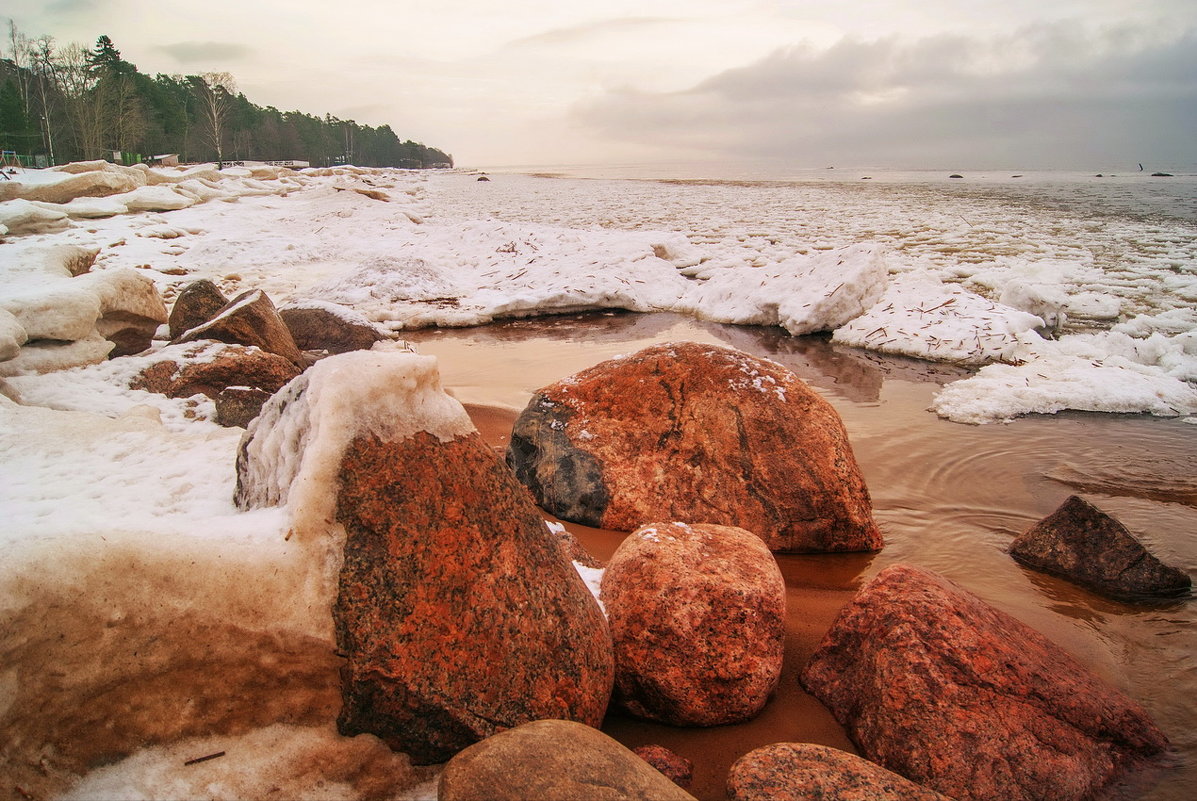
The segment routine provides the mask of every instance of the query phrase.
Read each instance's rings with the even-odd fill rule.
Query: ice
[[[13,234],[22,234],[40,232],[65,227],[68,223],[67,212],[49,207],[49,204],[40,204],[22,199],[14,199],[0,204],[0,227],[4,227],[4,233]]]
[[[933,360],[975,365],[1011,360],[1019,343],[1019,335],[1043,326],[1042,319],[1029,313],[991,301],[955,286],[943,284],[927,275],[907,273],[892,280],[887,291],[870,310],[834,332],[832,341],[863,348]]]
[[[706,273],[709,277],[691,292],[688,304],[696,316],[716,322],[755,325],[779,325],[794,335],[834,330],[859,316],[880,298],[887,284],[888,270],[880,248],[869,245],[859,245],[812,255],[794,257],[767,267],[732,267]]]

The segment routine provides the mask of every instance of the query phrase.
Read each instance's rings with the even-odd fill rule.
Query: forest
[[[225,71],[191,75],[143,74],[123,56],[108,36],[100,36],[92,49],[77,43],[58,45],[51,36],[27,37],[10,21],[7,39],[0,50],[0,147],[18,156],[26,166],[43,166],[101,158],[132,163],[176,153],[180,162],[271,161],[297,160],[319,167],[350,163],[370,167],[423,168],[452,165],[452,157],[438,149],[398,137],[388,124],[374,127],[348,120],[256,105],[238,91],[234,77]]]

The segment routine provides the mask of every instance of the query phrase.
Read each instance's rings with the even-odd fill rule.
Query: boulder
[[[255,387],[239,386],[229,386],[220,391],[214,399],[216,410],[216,422],[222,426],[247,428],[250,422],[259,415],[264,404],[271,397],[271,393]]]
[[[1014,801],[1051,798],[1066,801],[1086,799],[1167,748],[1168,740],[1137,703],[1105,684],[1042,635],[943,578],[909,565],[894,565],[880,572],[842,611],[801,674],[802,685],[826,705],[849,734],[863,756],[910,779],[958,800]]]
[[[290,331],[298,347],[306,351],[325,351],[336,354],[360,349],[367,350],[377,342],[387,339],[386,335],[378,329],[367,319],[349,308],[330,303],[311,303],[280,309],[279,314]]]
[[[464,750],[446,764],[439,781],[437,801],[645,801],[694,801],[693,797],[619,743],[601,732],[581,724],[565,721],[541,720],[528,723],[488,738]]]
[[[693,765],[691,761],[662,746],[654,744],[648,744],[631,749],[635,754],[661,773],[676,785],[684,789],[690,786],[693,776]]]
[[[243,438],[238,460],[237,504],[243,508],[287,502],[301,544],[320,537],[343,543],[333,613],[337,646],[346,660],[341,670],[343,707],[337,725],[345,736],[371,732],[421,764],[441,762],[478,740],[534,719],[559,718],[600,725],[614,680],[610,638],[601,609],[548,530],[527,493],[474,428],[463,406],[441,389],[435,358],[399,351],[370,350],[337,355],[318,362],[269,401]],[[341,533],[327,534],[328,521],[335,521]]]
[[[652,520],[682,520],[740,526],[757,534],[775,551],[798,552],[877,550],[884,544],[872,516],[869,495],[839,417],[830,405],[785,367],[728,348],[694,343],[657,344],[632,356],[608,361],[539,390],[516,422],[507,453],[508,461],[542,506],[558,517],[593,526],[627,531]]]
[[[249,387],[273,394],[302,372],[295,364],[276,354],[266,352],[258,348],[218,343],[202,342],[184,346],[172,346],[156,354],[158,360],[140,372],[130,383],[130,387],[182,399],[200,393],[215,399],[228,387]]]
[[[174,345],[205,339],[228,343],[259,347],[263,350],[280,355],[299,366],[306,366],[306,362],[286,325],[282,320],[269,297],[262,290],[250,290],[235,297],[210,320],[188,330],[173,340]]]
[[[785,583],[773,556],[759,537],[743,529],[709,524],[668,523],[645,526],[627,537],[611,558],[602,579],[600,597],[606,609],[614,647],[616,698],[631,714],[677,726],[709,726],[743,722],[758,715],[777,686],[782,666],[786,608]]]
[[[1026,566],[1068,579],[1109,597],[1130,600],[1181,595],[1191,590],[1191,578],[1180,569],[1164,564],[1141,544],[1122,523],[1073,494],[1054,512],[1031,527],[1015,539],[1010,549],[1011,556]]]
[[[210,321],[228,304],[228,300],[214,283],[207,279],[201,279],[187,284],[179,293],[168,317],[169,333],[172,340],[178,338],[191,329]]]
[[[778,743],[758,748],[739,758],[731,767],[727,783],[727,793],[730,801],[952,801],[948,797],[924,787],[860,757],[826,746],[807,743]]]

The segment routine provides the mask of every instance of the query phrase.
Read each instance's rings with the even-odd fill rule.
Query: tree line
[[[316,167],[350,163],[360,166],[417,168],[453,164],[451,155],[411,140],[401,141],[389,125],[373,127],[327,115],[322,117],[253,104],[239,90],[228,72],[210,72],[193,75],[145,75],[124,58],[108,36],[100,36],[92,49],[77,43],[58,45],[50,35],[30,39],[11,22],[0,65],[0,143],[3,149],[34,157],[38,163],[53,164],[118,156],[128,161],[161,154],[177,154],[182,162],[241,160],[302,160]]]

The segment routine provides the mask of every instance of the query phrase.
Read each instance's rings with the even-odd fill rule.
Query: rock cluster
[[[1167,748],[1167,739],[1139,705],[1102,682],[1042,635],[942,578],[918,568],[898,564],[881,571],[841,613],[800,676],[804,686],[830,709],[865,757],[908,778],[960,801],[1020,801],[1049,797],[1063,801],[1081,801]]]
[[[1191,578],[1181,570],[1163,563],[1146,549],[1120,522],[1076,495],[1069,497],[1056,511],[1034,525],[1014,540],[1009,552],[1017,561],[1034,569],[1061,576],[1113,598],[1127,600],[1175,596],[1191,591]]]
[[[507,454],[508,462],[542,507],[565,520],[626,531],[655,520],[679,520],[739,526],[759,535],[773,551],[800,552],[877,550],[883,543],[872,516],[870,497],[835,409],[782,366],[727,348],[689,342],[652,346],[632,356],[608,361],[539,390],[517,420]]]
[[[625,539],[607,565],[600,592],[608,617],[614,647],[616,699],[632,714],[678,726],[710,726],[742,722],[758,715],[777,686],[782,666],[786,605],[784,580],[771,553],[760,539],[744,529],[706,524],[660,523],[642,527]]]

